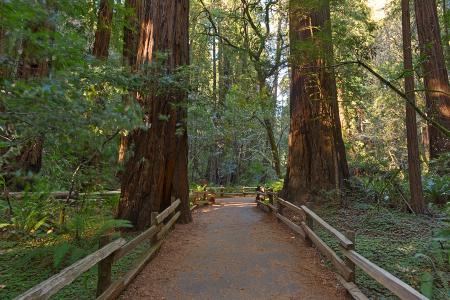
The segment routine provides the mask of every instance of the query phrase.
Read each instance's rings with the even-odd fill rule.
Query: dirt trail
[[[162,247],[158,255],[142,272],[123,294],[121,299],[320,299],[345,299],[343,290],[339,287],[332,273],[323,266],[316,251],[306,246],[304,242],[272,217],[258,209],[251,198],[234,198],[232,199],[219,199],[216,205],[199,209],[194,212],[194,222],[187,225],[177,225]]]

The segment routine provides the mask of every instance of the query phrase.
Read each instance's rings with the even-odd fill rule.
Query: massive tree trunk
[[[178,122],[182,116],[180,109],[187,101],[186,93],[174,87],[150,87],[149,93],[140,97],[139,101],[145,113],[145,128],[135,130],[131,136],[129,141],[134,151],[125,165],[125,171],[122,177],[122,189],[117,218],[130,220],[139,231],[151,224],[151,212],[162,210],[170,204],[174,180],[187,180],[187,176],[175,174],[178,152],[183,151],[181,139],[184,135],[176,135]],[[143,13],[140,17],[140,32],[136,63],[139,67],[148,62],[155,62],[162,65],[161,71],[173,73],[176,69],[189,63],[189,42],[188,33],[189,11],[189,0],[170,1],[162,0],[148,0],[143,3],[142,9]],[[159,59],[158,52],[169,52],[167,58],[163,61]],[[176,168],[186,170],[187,175],[187,163]]]
[[[178,110],[177,133],[177,153],[175,169],[172,187],[172,196],[182,201],[180,206],[181,214],[178,221],[185,224],[192,221],[192,218],[190,210],[188,178],[188,145],[187,122],[187,108],[184,106],[180,106]]]
[[[99,9],[98,14],[98,19],[93,50],[93,54],[96,58],[101,59],[105,59],[108,57],[108,53],[110,42],[112,21],[113,15],[113,0],[101,0]]]
[[[142,0],[125,0],[125,8],[127,9],[128,13],[125,18],[125,23],[123,37],[123,60],[122,58],[123,65],[131,71],[136,71],[137,65],[136,65],[138,41],[139,37],[139,21],[141,17],[143,4]],[[126,152],[128,147],[128,136],[121,134],[120,139],[118,161],[119,164],[123,164],[125,161]],[[129,103],[130,94],[123,96],[123,100],[125,104]],[[134,96],[137,100],[137,95],[138,94],[134,93]]]
[[[313,196],[319,191],[340,188],[348,172],[341,130],[337,100],[335,75],[331,67],[333,63],[329,2],[325,1],[315,4],[315,8],[296,0],[291,0],[289,13],[290,29],[290,42],[292,63],[291,68],[291,92],[290,96],[291,124],[289,139],[289,150],[287,174],[285,180],[283,193],[290,201],[301,202],[311,201]],[[304,49],[310,49],[314,47],[314,51]]]
[[[408,159],[408,164],[409,180],[411,199],[411,208],[417,213],[425,213],[425,204],[423,196],[422,187],[420,163],[420,155],[419,151],[417,127],[416,117],[416,113],[413,106],[407,102],[406,105],[406,121],[407,137]],[[405,77],[405,92],[410,102],[415,104],[415,88],[411,41],[410,10],[409,0],[402,0],[401,4],[402,8],[402,22],[403,46]]]
[[[426,103],[428,114],[446,128],[450,130],[450,92],[448,75],[443,52],[438,19],[436,0],[415,0],[415,10],[420,49],[423,60],[424,77],[426,92]],[[441,154],[450,151],[450,139],[443,134],[435,127],[429,124],[428,129],[430,148],[430,158],[436,158]]]

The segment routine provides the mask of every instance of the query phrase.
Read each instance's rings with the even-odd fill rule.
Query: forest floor
[[[344,208],[340,205],[331,201],[317,204],[313,210],[334,227],[343,232],[347,230],[356,231],[356,250],[370,260],[420,291],[423,277],[426,272],[433,273],[437,271],[449,276],[449,266],[445,257],[441,263],[432,253],[431,242],[434,233],[444,226],[440,217],[420,216],[375,204],[355,200],[351,202]],[[395,296],[362,271],[357,268],[356,277],[357,284],[366,295],[373,299],[398,299]],[[318,230],[319,235],[339,254],[340,249],[336,241],[324,232]],[[442,286],[438,290],[435,285],[433,299],[449,299],[449,291]]]
[[[309,291],[316,295],[318,286],[324,287],[324,293],[341,295],[332,274],[324,265],[326,260],[322,259],[316,250],[309,248],[285,226],[276,222],[271,216],[261,212],[254,207],[253,199],[234,198],[218,201],[217,205],[194,210],[194,223],[186,225],[177,225],[160,252],[125,294],[143,298],[151,292],[155,297],[180,298],[180,289],[195,298],[202,293],[218,292],[218,297],[234,298],[238,296],[250,298],[252,292],[261,299],[277,297],[287,298],[291,295],[303,295]],[[421,278],[425,272],[433,271],[433,265],[418,254],[430,255],[430,241],[434,232],[443,226],[442,221],[428,216],[420,217],[391,208],[355,200],[345,208],[331,201],[323,201],[313,209],[329,223],[343,232],[350,230],[356,231],[356,250],[372,261],[419,290],[421,286]],[[81,253],[66,261],[59,267],[54,266],[57,244],[51,240],[43,238],[8,240],[0,238],[0,299],[12,299],[21,293],[46,279],[74,261],[76,257],[96,250],[98,246],[88,246]],[[98,271],[95,266],[57,294],[52,299],[94,299]],[[372,299],[397,299],[363,272],[357,269],[357,285]],[[114,265],[113,277],[117,278],[131,268],[139,257],[148,250],[150,244],[146,243]],[[339,253],[339,246],[333,238],[318,230],[319,235]],[[448,264],[434,260],[434,268],[449,275]],[[443,288],[434,299],[446,299],[446,292]],[[273,294],[282,285],[286,295]],[[125,239],[131,239],[134,235],[126,235]],[[139,282],[144,284],[137,288]]]
[[[253,198],[233,198],[229,199],[219,199],[215,205],[198,209],[194,213],[193,223],[186,225],[178,225],[168,238],[158,255],[142,272],[123,294],[121,299],[344,299],[344,292],[337,282],[332,272],[324,266],[319,255],[314,249],[309,247],[286,227],[279,223],[272,217],[257,209]]]

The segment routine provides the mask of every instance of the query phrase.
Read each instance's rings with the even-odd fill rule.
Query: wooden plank
[[[265,204],[269,207],[272,212],[277,212],[277,207],[269,203]]]
[[[16,298],[17,300],[32,299],[47,299],[56,293],[61,289],[72,282],[83,273],[88,270],[100,261],[107,257],[127,242],[121,238],[114,241],[93,253],[78,261],[60,272],[37,285]]]
[[[346,281],[343,277],[338,274],[336,274],[336,276],[341,285],[343,286],[352,297],[353,299],[358,300],[368,300],[370,299],[366,296],[364,294],[355,283]]]
[[[337,230],[330,225],[311,210],[307,207],[305,205],[301,206],[301,207],[305,213],[315,220],[314,221],[331,234],[336,238],[338,239],[341,245],[344,249],[353,249],[354,245],[353,242]]]
[[[257,203],[260,208],[266,212],[270,213],[271,211],[269,207],[264,203],[263,202],[258,200]]]
[[[158,231],[158,228],[155,224],[148,229],[137,236],[128,242],[119,249],[114,255],[114,262],[116,262],[126,255],[141,243],[145,240],[148,240],[155,236]]]
[[[112,271],[113,257],[114,253],[102,260],[98,264],[98,272],[97,287],[96,296],[100,295],[110,286],[111,282]],[[101,237],[99,243],[99,248],[103,247],[110,243],[112,238],[110,234]]]
[[[302,227],[304,231],[308,237],[314,244],[320,252],[330,260],[338,272],[340,274],[348,281],[352,279],[353,273],[352,271],[336,253],[313,231],[307,226],[305,222],[302,222]]]
[[[161,224],[172,212],[174,212],[181,202],[181,201],[182,200],[178,199],[175,201],[167,208],[156,217],[156,220],[157,224]]]
[[[374,279],[393,293],[402,299],[409,299],[407,300],[417,299],[424,300],[428,298],[423,295],[407,284],[387,271],[376,265],[355,251],[343,249],[343,254],[347,257],[352,261],[360,268]]]
[[[175,223],[180,216],[181,214],[181,212],[177,212],[169,221],[168,223],[164,225],[158,233],[157,235],[157,239],[159,240],[163,238],[164,236],[170,229]]]
[[[193,205],[190,209],[191,211],[195,210],[198,206],[199,205]]]
[[[133,269],[128,272],[121,278],[114,282],[104,293],[100,295],[97,299],[103,300],[110,299],[116,299],[122,292],[152,259],[162,245],[163,241],[161,240],[151,247],[149,251],[136,265]]]
[[[302,215],[303,216],[305,214],[303,210],[299,207],[293,204],[292,203],[282,199],[283,198],[278,198],[277,201],[283,206],[289,209]]]
[[[279,219],[295,232],[301,235],[304,240],[306,237],[306,235],[302,227],[292,222],[292,221],[278,213],[276,215],[278,219]]]

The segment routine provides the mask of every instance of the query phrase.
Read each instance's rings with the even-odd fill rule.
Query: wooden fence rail
[[[97,285],[97,293],[98,299],[114,299],[122,292],[131,281],[154,256],[163,243],[164,238],[180,216],[180,212],[175,212],[181,202],[178,198],[169,207],[159,214],[153,212],[152,226],[128,242],[121,238],[114,241],[105,243],[105,239],[101,239],[100,249],[64,269],[60,272],[32,288],[16,298],[18,300],[35,300],[47,299],[72,282],[82,274],[90,269],[97,264],[99,264],[99,273]],[[111,284],[111,270],[113,264],[129,253],[144,241],[151,241],[151,247],[141,260],[127,274]]]
[[[86,193],[82,193],[74,192],[70,193],[67,191],[59,191],[47,193],[31,192],[14,192],[0,193],[0,198],[4,198],[15,199],[19,200],[28,195],[37,195],[41,194],[50,196],[57,200],[67,200],[68,196],[71,200],[75,200],[81,198],[90,198],[94,199],[99,197],[112,196],[120,195],[121,191],[119,189],[114,191],[106,191]],[[236,196],[241,195],[245,196],[252,195],[256,194],[257,187],[248,187],[246,186],[234,188],[229,189],[222,186],[220,187],[206,187],[206,190],[202,191],[190,191],[191,195],[198,195],[202,196],[206,193],[211,193],[217,196]]]
[[[308,207],[304,205],[299,207],[278,197],[275,193],[257,193],[257,206],[267,212],[271,212],[282,222],[298,233],[310,244],[314,244],[317,249],[326,257],[330,260],[336,270],[338,279],[352,297],[359,300],[368,299],[355,284],[355,267],[358,267],[378,282],[383,286],[402,299],[424,300],[429,299],[407,284],[387,271],[376,265],[355,251],[355,241],[341,233],[321,218]],[[344,258],[339,257],[337,253],[330,247],[315,233],[314,228],[315,223],[321,227],[338,241]],[[288,209],[295,213],[299,214],[303,220],[300,225],[294,223],[282,214],[283,208]],[[269,197],[269,202],[263,200]]]

